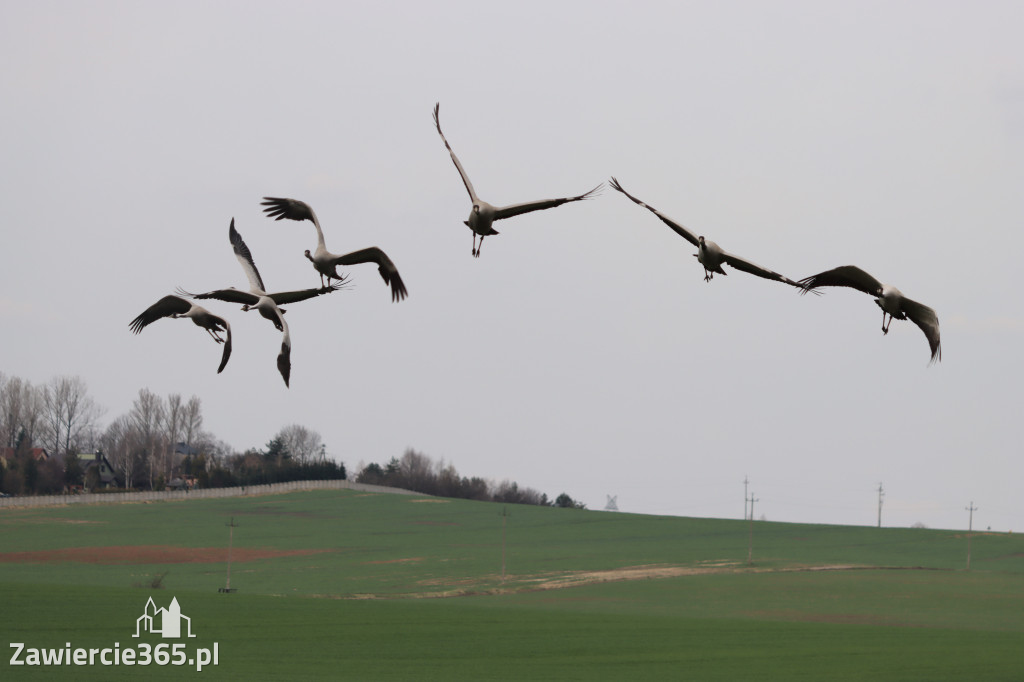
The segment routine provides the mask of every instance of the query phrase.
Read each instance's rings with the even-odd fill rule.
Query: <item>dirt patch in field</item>
[[[76,519],[70,519],[55,518],[40,516],[32,516],[22,515],[22,516],[7,518],[0,518],[0,525],[16,524],[20,525],[29,524],[58,524],[81,525],[93,525],[106,524],[107,522],[103,521]]]
[[[109,565],[128,564],[209,563],[227,563],[228,549],[221,547],[194,548],[160,545],[145,546],[119,546],[72,548],[66,549],[0,553],[0,563],[59,563],[72,562]],[[280,550],[268,548],[236,548],[232,549],[231,556],[232,562],[241,562],[278,557],[311,555],[333,550]]]
[[[582,571],[552,574],[526,575],[507,575],[505,582],[497,587],[492,584],[501,581],[500,575],[485,576],[481,579],[475,578],[435,578],[418,581],[420,585],[434,587],[447,587],[452,589],[421,592],[401,595],[407,597],[434,598],[554,590],[607,582],[653,579],[727,572],[739,566],[735,561],[729,564],[723,563],[710,566],[684,566],[660,564],[633,566],[601,571]],[[491,587],[485,587],[480,584],[492,583]]]
[[[747,568],[743,562],[723,560],[702,561],[695,566],[659,564],[632,566],[602,571],[578,571],[550,576],[524,577],[516,578],[521,582],[534,582],[532,589],[543,590],[564,588],[597,583],[621,581],[654,579],[687,576],[755,571],[759,572],[765,570]],[[766,569],[772,572],[801,571],[835,571],[858,570],[866,567],[851,565],[821,565],[817,566],[795,567],[779,569]]]
[[[721,559],[701,562],[697,565],[649,564],[598,571],[585,571],[533,574],[507,574],[504,579],[498,574],[465,577],[443,576],[424,578],[416,582],[419,590],[391,593],[318,594],[310,597],[336,599],[385,599],[406,598],[437,599],[486,595],[495,595],[558,590],[580,586],[611,582],[719,574],[778,573],[816,571],[905,570],[935,570],[918,567],[893,567],[840,564],[795,566],[775,568],[761,567],[750,567],[744,562]],[[823,622],[904,625],[896,621],[876,622],[858,614],[809,614],[798,612],[801,620]],[[796,617],[784,611],[766,612],[755,614],[762,617],[792,620]],[[389,561],[363,562],[367,564],[394,563],[412,563],[422,561],[422,556]]]
[[[655,565],[632,566],[602,571],[580,571],[539,579],[532,588],[540,590],[556,589],[597,583],[664,578],[725,572],[733,567],[726,565],[702,566]]]
[[[419,598],[442,598],[488,594],[502,594],[556,590],[601,583],[731,573],[776,573],[814,571],[896,570],[932,570],[915,567],[885,567],[842,564],[771,568],[750,568],[744,562],[724,560],[708,560],[695,565],[656,564],[632,566],[600,571],[586,571],[525,575],[508,574],[501,583],[501,577],[496,574],[472,578],[431,578],[418,581],[421,586],[435,589],[398,595],[359,595],[359,598],[391,598],[397,596]],[[821,618],[833,617],[839,622],[855,622],[837,620],[856,616],[836,615]]]

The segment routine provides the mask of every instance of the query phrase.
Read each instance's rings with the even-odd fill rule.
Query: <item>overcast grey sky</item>
[[[886,487],[883,524],[963,528],[973,499],[975,527],[1024,531],[1022,409],[1024,150],[1024,4],[1017,2],[320,2],[246,2],[6,2],[0,5],[0,181],[3,248],[0,252],[1,371],[41,384],[56,375],[81,375],[110,420],[127,411],[140,389],[202,397],[206,428],[238,449],[261,447],[283,426],[297,422],[321,432],[330,455],[354,469],[360,462],[384,462],[410,447],[453,463],[462,474],[514,480],[553,495],[565,491],[596,509],[613,493],[623,511],[740,518],[745,475],[770,520],[873,525],[879,481]],[[335,253],[376,245],[391,255],[409,289],[409,299],[395,305],[373,266],[351,268],[355,289],[291,307],[292,387],[286,390],[273,362],[281,338],[265,321],[214,301],[208,307],[233,325],[236,350],[222,375],[215,374],[221,350],[185,321],[161,321],[134,337],[127,323],[177,285],[195,291],[247,284],[226,237],[233,217],[270,290],[316,287],[320,280],[301,252],[316,245],[312,224],[268,220],[258,202],[266,195],[300,198],[314,206]],[[944,361],[928,368],[928,343],[913,323],[896,321],[885,338],[873,299],[849,289],[805,298],[789,287],[734,271],[706,285],[691,246],[618,192],[501,222],[477,259],[470,256],[469,199],[430,118],[437,101],[445,133],[483,199],[498,204],[578,194],[615,175],[630,192],[720,245],[795,279],[843,264],[857,265],[938,311]]]

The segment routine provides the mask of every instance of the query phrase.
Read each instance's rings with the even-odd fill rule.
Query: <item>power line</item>
[[[508,515],[507,506],[504,506],[501,513],[502,521],[502,552],[501,575],[501,581],[504,585],[506,578],[506,528]]]
[[[746,521],[748,514],[747,515],[748,492],[748,477],[745,475],[743,483],[744,483],[744,515],[743,517]]]
[[[881,517],[883,502],[884,495],[883,486],[880,481],[878,489],[878,527],[881,528]]]
[[[969,527],[967,536],[968,540],[967,563],[966,567],[968,571],[970,569],[971,551],[971,541],[973,521],[973,511],[979,509],[973,505],[973,499],[965,509],[969,511]]]
[[[235,589],[230,587],[230,572],[232,555],[233,533],[233,529],[239,524],[235,524],[232,516],[229,524],[225,524],[229,527],[229,539],[228,552],[227,571],[226,584],[224,588],[219,588],[218,592],[227,593],[235,592]]]
[[[750,508],[749,521],[749,529],[748,552],[748,565],[752,565],[752,537],[754,513],[754,503],[760,499],[755,498],[753,493],[751,492],[749,499]]]

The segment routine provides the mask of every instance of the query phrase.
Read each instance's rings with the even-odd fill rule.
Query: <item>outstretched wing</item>
[[[556,207],[566,203],[589,199],[597,195],[604,185],[603,181],[596,187],[585,193],[575,197],[561,198],[528,202],[501,207],[495,209],[494,219],[499,220],[534,211]]]
[[[344,287],[348,282],[341,280],[333,283],[330,286],[293,291],[272,293],[267,295],[278,305],[284,305],[301,301],[325,294],[331,293]]]
[[[928,340],[931,352],[930,365],[941,360],[941,350],[939,324],[937,315],[933,309],[928,306],[904,297],[901,303],[902,310],[912,322],[920,328]]]
[[[722,255],[723,261],[736,269],[764,278],[781,282],[801,289],[807,291],[805,286],[782,275],[776,272],[758,265],[748,260],[724,251],[723,250]]]
[[[611,186],[618,191],[622,193],[636,204],[649,210],[654,214],[674,231],[695,246],[699,246],[698,236],[681,224],[676,222],[664,214],[625,191],[616,178],[611,177]]]
[[[222,301],[247,305],[254,305],[260,300],[258,296],[250,292],[246,292],[233,288],[212,291],[199,294],[194,294],[179,287],[175,290],[179,295],[195,299],[213,299]]]
[[[229,230],[229,238],[235,254],[245,273],[250,284],[251,290],[263,293],[266,291],[264,284],[252,257],[251,252],[234,226],[234,219],[232,218]]]
[[[221,362],[216,373],[221,373],[226,366],[230,357],[232,350],[232,340],[231,329],[227,321],[222,318],[215,316],[211,316],[223,326],[226,334],[226,338],[223,349]]]
[[[880,296],[883,288],[882,283],[860,268],[852,265],[838,267],[800,280],[799,284],[803,286],[805,292],[824,286],[843,286],[852,288],[873,296]]]
[[[371,247],[337,257],[333,262],[335,266],[340,265],[352,265],[371,262],[377,264],[379,272],[385,283],[391,286],[393,302],[397,302],[407,297],[407,290],[396,267],[389,257],[379,247]]]
[[[279,220],[286,219],[298,221],[309,220],[315,223],[317,222],[315,214],[310,206],[303,201],[287,198],[264,197],[264,201],[260,204],[265,207],[263,210],[268,216]]]
[[[281,349],[277,357],[277,367],[287,387],[289,387],[291,365],[290,361],[291,345],[289,328],[280,310],[277,308],[278,317],[283,328],[283,336]]]
[[[167,295],[148,308],[130,323],[130,328],[133,333],[138,334],[147,326],[157,320],[176,314],[182,315],[188,312],[193,306],[189,301],[174,295]]]
[[[441,130],[439,122],[439,103],[436,103],[433,113],[434,121],[439,134],[447,149],[458,171],[471,198],[472,202],[476,203],[478,199],[473,186],[459,160],[452,149]]]

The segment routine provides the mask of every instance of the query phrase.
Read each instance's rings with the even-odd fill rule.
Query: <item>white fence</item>
[[[25,496],[0,498],[0,508],[19,507],[54,506],[77,504],[112,504],[170,500],[201,499],[265,495],[311,490],[332,490],[347,489],[368,492],[411,495],[420,494],[404,489],[358,483],[345,480],[313,480],[224,488],[213,488],[167,491],[148,491],[119,493]]]

